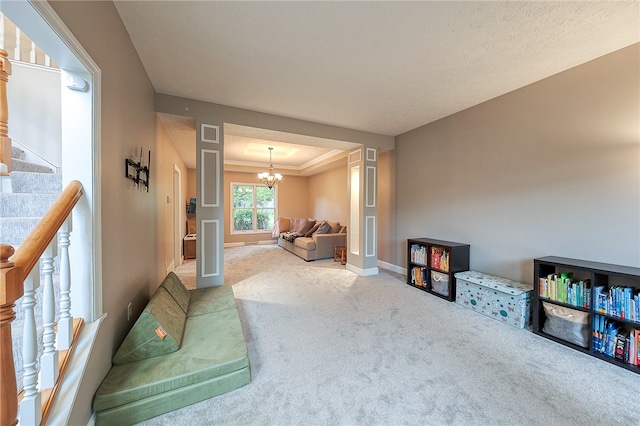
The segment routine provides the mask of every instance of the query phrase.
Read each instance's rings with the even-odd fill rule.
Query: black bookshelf
[[[466,244],[427,238],[414,238],[407,240],[407,284],[431,294],[449,301],[454,301],[456,296],[456,288],[455,273],[469,270],[469,256],[470,246]]]
[[[534,259],[534,288],[532,300],[532,307],[533,333],[615,365],[640,374],[640,367],[601,352],[597,347],[597,342],[599,326],[596,317],[607,323],[613,322],[624,334],[631,333],[635,330],[640,330],[640,319],[632,320],[610,311],[606,312],[598,309],[596,288],[602,288],[604,293],[608,294],[610,290],[617,288],[631,288],[631,297],[640,290],[640,268],[551,256]],[[589,337],[585,347],[558,336],[549,334],[544,331],[545,323],[548,319],[542,302],[561,308],[576,310],[577,315],[586,314],[588,318]],[[571,274],[575,281],[589,281],[589,286],[581,303],[576,303],[576,299],[570,300],[558,300],[557,294],[550,294],[543,289],[549,284],[543,280],[553,274]]]

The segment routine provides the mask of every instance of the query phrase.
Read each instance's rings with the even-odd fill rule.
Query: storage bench
[[[522,329],[529,324],[531,315],[531,294],[534,286],[479,272],[469,271],[456,273],[456,302],[462,306],[502,322]]]

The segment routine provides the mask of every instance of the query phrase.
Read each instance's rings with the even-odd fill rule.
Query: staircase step
[[[11,174],[11,179],[12,191],[15,193],[58,193],[58,194],[62,192],[62,178],[59,174],[12,171]]]
[[[0,193],[0,217],[6,218],[11,217],[33,217],[38,218],[43,217],[59,195],[54,193],[35,194],[27,193]]]
[[[23,160],[25,155],[24,151],[19,148],[12,146],[12,150],[11,157],[12,159],[16,159]]]
[[[14,158],[12,160],[12,170],[17,171],[29,172],[46,173],[54,173],[53,169],[47,166],[41,165]]]
[[[40,219],[38,218],[18,218],[12,217],[8,218],[2,217],[0,220],[0,239],[2,243],[11,245],[15,248],[22,244],[26,238],[36,225]]]

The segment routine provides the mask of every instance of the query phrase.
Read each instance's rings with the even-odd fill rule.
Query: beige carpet
[[[237,299],[252,369],[252,382],[242,388],[146,421],[145,425],[418,425],[640,425],[640,376],[537,336],[527,330],[517,329],[417,290],[384,272],[376,276],[360,277],[331,260],[307,263],[277,247],[249,246],[225,250],[225,273]]]

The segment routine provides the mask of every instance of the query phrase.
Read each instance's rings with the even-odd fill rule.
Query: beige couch
[[[278,238],[278,245],[283,248],[307,261],[329,258],[334,257],[334,246],[344,246],[346,243],[346,226],[341,226],[339,222],[329,222],[325,220],[318,220],[303,218],[279,218],[274,227],[272,235]],[[295,236],[295,239],[290,238]]]

